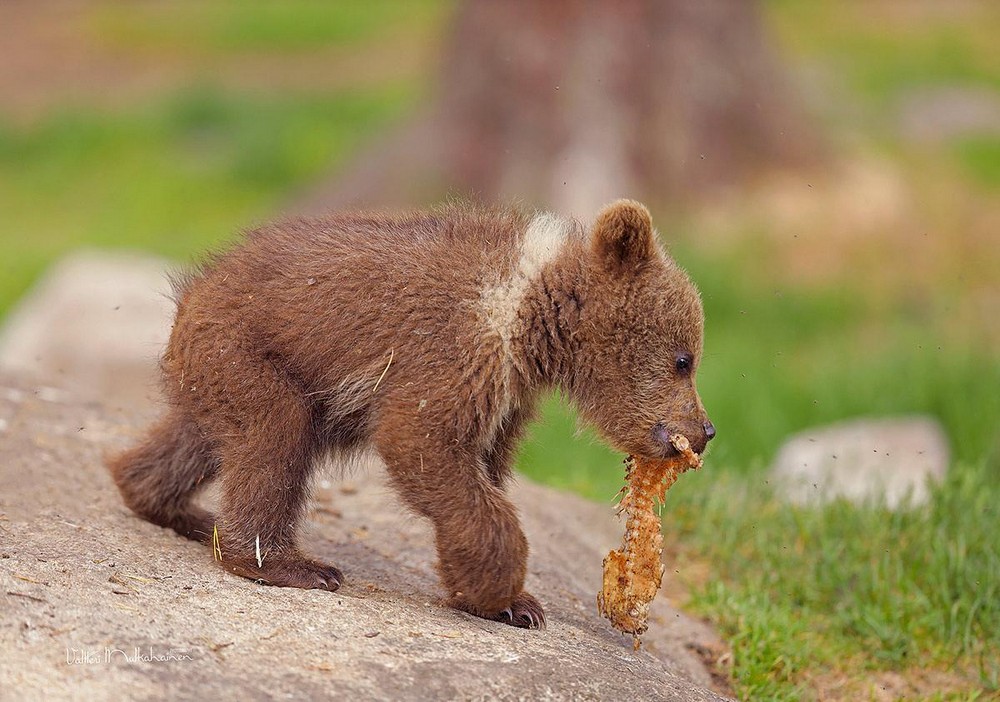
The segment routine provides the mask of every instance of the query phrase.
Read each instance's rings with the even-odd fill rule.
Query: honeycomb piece
[[[625,515],[626,527],[621,549],[610,552],[603,561],[603,587],[597,598],[598,609],[618,630],[632,635],[637,649],[640,643],[638,637],[647,630],[648,609],[660,586],[663,572],[661,560],[663,541],[660,518],[653,507],[664,502],[666,492],[683,471],[701,466],[701,457],[693,452],[687,439],[681,435],[673,435],[670,440],[680,455],[666,459],[647,459],[630,455],[626,460],[626,483],[618,508],[618,516]]]

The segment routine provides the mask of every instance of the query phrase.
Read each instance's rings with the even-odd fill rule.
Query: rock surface
[[[695,651],[721,647],[710,628],[670,608],[662,597],[653,604],[650,628],[640,652],[596,614],[602,555],[619,542],[621,531],[610,505],[600,505],[520,480],[514,492],[532,548],[527,585],[547,607],[548,629],[539,631],[518,630],[441,607],[428,524],[404,513],[384,485],[379,469],[351,471],[344,482],[332,474],[319,478],[304,540],[305,549],[342,567],[348,580],[338,593],[270,588],[231,576],[212,564],[209,550],[134,517],[124,507],[102,465],[102,454],[133,440],[148,417],[70,401],[65,393],[0,377],[0,676],[0,689],[20,699],[252,699],[341,697],[348,699],[617,699],[716,700],[711,675]]]
[[[929,482],[943,480],[949,464],[949,447],[944,431],[936,421],[927,417],[896,418],[860,420],[807,430],[790,438],[778,452],[771,474],[776,493],[791,502],[800,505],[825,503],[841,497],[855,503],[884,501],[890,509],[896,509],[907,503],[914,507],[925,504],[929,497]]]
[[[168,264],[163,260],[131,254],[83,251],[74,253],[56,263],[20,302],[6,319],[0,332],[0,369],[12,374],[54,380],[80,397],[99,399],[111,406],[144,407],[158,395],[156,370],[158,357],[168,338],[174,310],[167,274]]]

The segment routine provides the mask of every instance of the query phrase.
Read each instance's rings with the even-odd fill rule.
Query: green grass
[[[364,139],[400,112],[413,95],[405,86],[382,86],[378,90],[284,97],[280,100],[194,88],[139,109],[125,112],[64,111],[27,128],[0,124],[0,236],[4,253],[0,265],[0,316],[44,267],[73,246],[136,248],[183,260],[232,236],[238,228],[267,217],[285,199],[351,152]]]
[[[353,46],[388,32],[412,30],[414,26],[437,26],[452,4],[433,0],[376,0],[328,2],[317,0],[284,0],[278,3],[267,0],[218,0],[210,2],[182,0],[166,3],[105,4],[92,13],[89,24],[90,32],[103,43],[117,48],[138,51],[176,50],[188,54],[226,54],[248,52],[286,53],[326,48],[332,46]]]
[[[964,137],[953,141],[953,148],[956,156],[963,170],[975,181],[993,190],[1000,189],[1000,136]]]
[[[693,609],[712,617],[731,638],[736,654],[735,677],[742,694],[751,699],[798,699],[805,671],[850,669],[905,670],[911,666],[949,668],[957,659],[981,664],[981,679],[970,682],[995,690],[1000,667],[1000,546],[995,526],[1000,515],[995,486],[1000,476],[1000,462],[958,463],[927,509],[894,513],[878,506],[856,508],[840,501],[821,509],[797,509],[777,504],[762,481],[745,482],[703,473],[692,477],[685,490],[672,497],[665,525],[687,548],[713,563],[718,577],[696,592]]]
[[[764,5],[770,26],[786,51],[797,59],[820,64],[843,80],[853,92],[852,99],[870,100],[884,107],[906,90],[930,85],[963,84],[1000,88],[1000,73],[996,68],[1000,53],[994,38],[1000,23],[1000,9],[994,2],[972,3],[952,11],[928,12],[918,8],[908,11],[905,3],[879,2],[815,2],[811,0],[767,0]]]

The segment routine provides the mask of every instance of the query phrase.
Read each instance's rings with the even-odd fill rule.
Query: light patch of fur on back
[[[539,277],[544,267],[556,259],[575,229],[574,222],[550,213],[539,213],[529,222],[520,244],[520,256],[509,277],[497,283],[484,287],[480,297],[481,310],[488,332],[496,335],[500,339],[502,356],[499,383],[501,395],[486,439],[487,445],[491,445],[503,421],[513,408],[513,394],[510,388],[510,382],[516,360],[513,353],[513,340],[522,328],[520,308],[531,286]]]

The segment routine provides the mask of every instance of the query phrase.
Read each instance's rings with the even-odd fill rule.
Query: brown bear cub
[[[161,366],[170,409],[139,446],[111,460],[110,469],[127,505],[140,516],[195,540],[217,540],[223,568],[269,585],[336,590],[343,579],[339,569],[303,555],[295,539],[313,469],[322,456],[344,457],[371,450],[384,462],[392,484],[406,505],[433,522],[441,577],[452,607],[524,628],[541,626],[545,619],[539,601],[523,590],[528,549],[514,506],[505,495],[515,448],[542,390],[558,387],[618,451],[657,458],[673,454],[670,435],[685,434],[699,454],[714,434],[693,383],[702,350],[703,310],[696,287],[658,244],[648,210],[637,202],[619,201],[603,209],[591,230],[562,217],[454,204],[430,213],[398,215],[342,214],[265,226],[176,286],[178,312]],[[209,514],[192,502],[199,487],[217,475],[221,481],[220,514]]]

